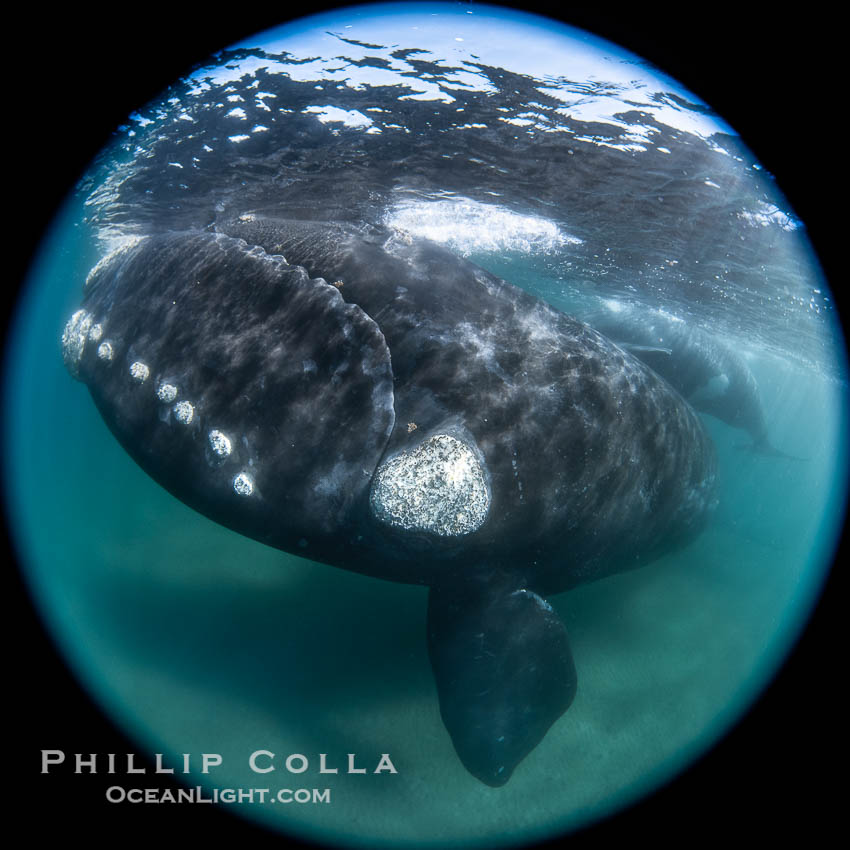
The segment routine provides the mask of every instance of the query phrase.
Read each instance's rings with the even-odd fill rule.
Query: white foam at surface
[[[554,222],[541,217],[521,215],[497,204],[486,204],[462,197],[443,199],[403,201],[391,208],[385,216],[385,223],[418,237],[429,239],[449,247],[463,254],[514,251],[525,253],[544,253],[566,244],[580,244],[581,240],[562,231]]]

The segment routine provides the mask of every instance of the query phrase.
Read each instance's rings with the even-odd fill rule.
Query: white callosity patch
[[[178,392],[178,388],[173,384],[166,382],[162,382],[157,389],[156,393],[159,400],[167,404],[172,402],[176,399]]]
[[[103,334],[103,328],[102,324],[99,323],[92,325],[88,333],[88,339],[93,342],[98,342],[102,338]]]
[[[212,430],[208,436],[209,442],[212,450],[219,458],[224,458],[230,455],[232,450],[232,446],[230,438],[218,430]]]
[[[189,402],[184,400],[175,404],[173,410],[175,418],[182,424],[187,425],[191,423],[194,417],[195,410],[193,405]]]
[[[97,350],[97,355],[100,360],[108,362],[112,360],[114,356],[114,348],[111,342],[107,340],[100,344]]]
[[[106,254],[94,265],[88,274],[85,283],[86,288],[99,274],[106,267],[120,254],[127,251],[136,245],[143,241],[143,237],[133,236],[122,235],[109,237],[110,247]]]
[[[150,369],[146,364],[140,361],[136,361],[131,364],[129,371],[132,378],[139,383],[144,383],[148,378],[150,374]]]
[[[484,472],[475,453],[468,445],[449,435],[437,434],[410,451],[400,453],[379,467],[372,486],[370,503],[373,514],[385,524],[410,531],[423,531],[447,537],[469,534],[479,528],[486,518],[490,503],[490,496]]]
[[[250,476],[244,472],[240,472],[233,480],[233,490],[239,495],[244,496],[248,496],[252,495],[254,488],[253,482]]]
[[[79,365],[82,358],[89,332],[92,325],[92,315],[82,309],[75,312],[66,324],[62,336],[62,356],[66,367],[73,377],[79,377]]]

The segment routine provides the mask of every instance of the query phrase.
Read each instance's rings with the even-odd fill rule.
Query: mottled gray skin
[[[711,415],[732,426],[747,431],[753,439],[753,450],[769,454],[777,454],[768,441],[767,428],[756,379],[743,359],[720,342],[691,324],[655,310],[637,308],[630,305],[618,305],[617,309],[602,310],[583,317],[586,322],[616,342],[649,366],[671,384],[698,410]]]
[[[428,633],[443,717],[464,765],[483,782],[500,786],[572,701],[577,682],[564,627],[543,597],[588,580],[638,566],[695,537],[715,502],[714,449],[693,409],[650,369],[596,331],[440,247],[390,230],[244,216],[207,231],[152,236],[97,266],[63,344],[68,368],[86,383],[108,426],[144,469],[186,503],[227,526],[280,549],[374,576],[431,586]],[[419,511],[428,522],[454,476],[469,490],[472,517],[449,514],[430,526],[404,526]],[[425,476],[437,445],[455,465],[448,472]],[[393,525],[393,492],[415,491],[398,513]],[[192,420],[176,415],[179,403],[191,404]],[[98,356],[107,341],[111,357]]]

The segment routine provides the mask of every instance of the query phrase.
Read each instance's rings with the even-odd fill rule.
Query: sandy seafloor
[[[487,788],[464,771],[442,724],[425,644],[426,589],[382,582],[279,553],[213,524],[175,500],[139,470],[107,431],[82,385],[71,380],[60,361],[59,338],[91,259],[82,248],[82,232],[60,227],[36,275],[12,351],[6,410],[10,515],[37,599],[82,682],[148,753],[220,753],[224,761],[209,780],[209,787],[330,788],[332,805],[251,806],[248,815],[296,835],[334,841],[400,846],[441,842],[492,845],[547,836],[598,817],[667,779],[738,717],[779,663],[818,589],[840,515],[846,448],[841,439],[840,384],[800,373],[776,359],[750,361],[759,380],[774,444],[806,461],[777,461],[736,449],[747,438],[719,423],[705,419],[718,446],[722,504],[710,526],[694,545],[640,570],[607,579],[551,599],[567,626],[580,681],[576,701],[502,789]],[[313,767],[300,777],[282,771],[260,777],[247,770],[248,755],[258,749],[307,755]],[[390,753],[398,774],[322,776],[315,770],[320,751],[341,766],[347,753],[357,753],[358,764],[375,766],[381,753]]]

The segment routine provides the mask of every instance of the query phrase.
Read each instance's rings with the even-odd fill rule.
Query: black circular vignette
[[[103,15],[63,6],[46,13],[22,9],[4,65],[9,129],[4,140],[15,243],[11,281],[4,292],[7,312],[44,234],[58,208],[88,164],[127,116],[217,49],[278,24],[290,13],[277,6],[201,17],[200,7],[148,3],[139,19],[112,6]],[[613,41],[647,59],[705,100],[739,133],[781,188],[806,226],[841,310],[847,306],[837,273],[836,180],[827,169],[842,169],[840,152],[830,153],[840,114],[836,101],[839,28],[825,16],[803,12],[768,14],[736,4],[709,4],[705,10],[675,6],[589,9],[530,2],[520,8],[549,15]],[[810,623],[778,676],[740,723],[704,757],[653,795],[610,819],[561,840],[564,846],[591,846],[644,838],[662,846],[706,840],[786,837],[798,830],[814,843],[834,829],[839,819],[838,791],[829,768],[835,757],[839,698],[835,687],[838,579],[834,569]],[[22,580],[10,568],[11,635],[7,640],[11,662],[12,798],[9,813],[26,835],[40,840],[82,838],[95,847],[129,836],[139,841],[244,841],[255,847],[286,845],[287,841],[213,806],[113,806],[104,800],[107,776],[40,775],[40,749],[51,748],[67,752],[128,753],[138,748],[114,726],[75,681],[40,622]],[[163,788],[170,783],[149,772],[140,784]],[[341,5],[314,3],[297,10],[306,14]]]

